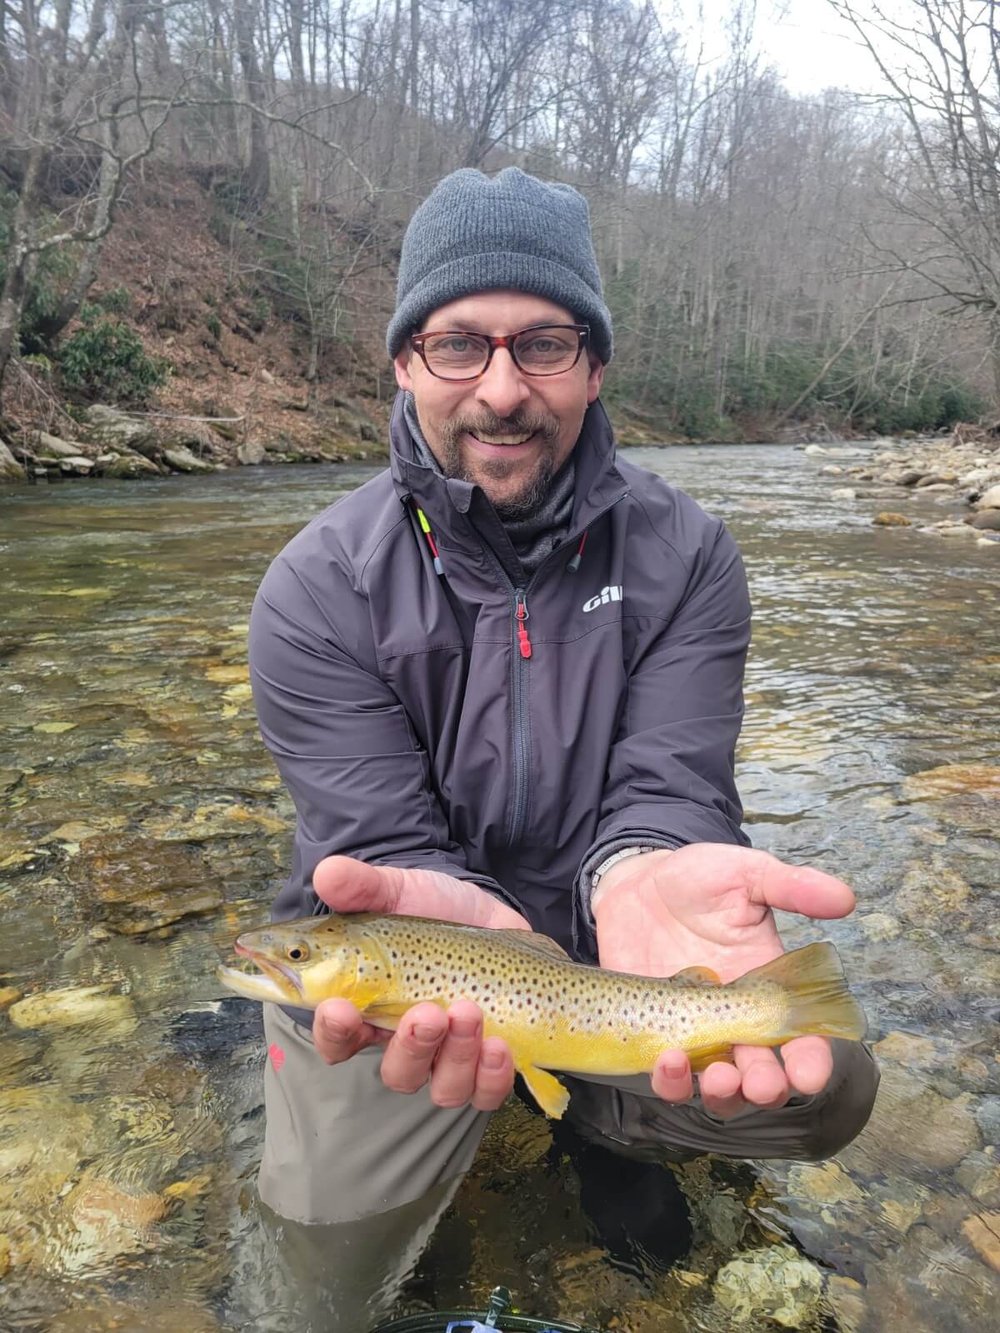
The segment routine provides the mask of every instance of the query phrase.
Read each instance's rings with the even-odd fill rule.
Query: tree
[[[137,77],[138,61],[136,43],[145,10],[133,0],[94,0],[85,28],[71,0],[60,0],[54,5],[25,0],[19,10],[3,3],[5,18],[3,57],[9,92],[2,122],[10,141],[3,166],[18,195],[9,225],[0,299],[0,393],[10,359],[16,352],[22,317],[39,257],[48,251],[73,245],[78,255],[76,271],[57,310],[49,318],[46,331],[52,337],[74,316],[92,280],[99,245],[111,226],[128,168],[151,152],[169,112],[170,100],[161,98],[155,112],[147,109]],[[62,166],[83,198],[69,220],[51,217],[47,204],[48,178]]]
[[[888,265],[921,279],[922,289],[911,299],[936,301],[946,313],[972,313],[984,322],[991,364],[996,409],[1000,412],[1000,31],[996,23],[996,0],[906,0],[903,10],[871,0],[863,14],[852,0],[829,0],[834,10],[851,25],[874,60],[889,90],[881,100],[898,110],[902,123],[897,148],[884,184],[893,211],[903,226],[893,237],[882,236],[879,247]]]

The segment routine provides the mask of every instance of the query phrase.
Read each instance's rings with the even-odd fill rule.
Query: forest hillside
[[[755,43],[753,0],[740,0],[696,33],[667,4],[610,0],[224,0],[166,5],[123,0],[76,0],[17,6],[0,0],[0,438],[8,459],[37,461],[40,445],[109,470],[123,440],[156,471],[165,466],[378,454],[393,386],[383,344],[402,232],[413,208],[443,174],[461,165],[493,171],[509,164],[577,186],[588,199],[617,342],[604,397],[624,441],[804,439],[930,431],[1000,416],[1000,75],[985,0],[903,0],[906,24],[884,25],[876,5],[826,0],[869,50],[885,93],[868,99],[833,89],[798,97],[787,90]]]

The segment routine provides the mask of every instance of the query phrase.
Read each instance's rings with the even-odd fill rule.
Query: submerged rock
[[[713,1290],[717,1302],[751,1327],[758,1327],[762,1317],[782,1327],[797,1330],[809,1327],[821,1309],[823,1281],[819,1270],[792,1247],[782,1244],[759,1250],[744,1252],[725,1265],[718,1273]]]
[[[199,851],[179,843],[166,844],[117,832],[88,839],[75,859],[69,876],[99,905],[101,917],[110,930],[123,935],[139,935],[166,928],[185,918],[209,914],[220,908],[224,900],[213,871]]]
[[[976,794],[985,798],[1000,799],[1000,766],[982,763],[943,765],[913,774],[905,779],[903,785],[903,795],[909,799],[933,799],[957,795]]]
[[[944,1096],[922,1078],[889,1062],[882,1069],[882,1076],[873,1116],[860,1136],[838,1155],[849,1171],[861,1177],[878,1177],[892,1171],[910,1177],[915,1170],[938,1171],[955,1166],[968,1154],[981,1147],[981,1139],[974,1112],[974,1098],[967,1092],[954,1099]]]
[[[9,1011],[9,1019],[17,1028],[67,1027],[94,1025],[105,1029],[105,1035],[116,1039],[135,1029],[138,1021],[130,998],[115,992],[110,983],[99,985],[68,987],[35,993],[13,1004]]]

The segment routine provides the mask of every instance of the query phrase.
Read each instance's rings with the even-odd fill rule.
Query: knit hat
[[[586,199],[571,186],[540,181],[516,168],[506,168],[493,178],[473,169],[460,169],[445,177],[415,211],[404,236],[398,277],[396,309],[386,333],[389,357],[395,357],[412,331],[434,310],[465,295],[490,290],[507,289],[551,299],[591,326],[591,348],[605,365],[612,357],[612,318],[603,298],[601,280],[594,252]]]

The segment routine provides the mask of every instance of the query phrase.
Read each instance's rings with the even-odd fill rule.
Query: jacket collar
[[[434,469],[417,461],[415,447],[403,413],[403,392],[398,391],[394,404],[390,424],[390,469],[395,488],[404,504],[412,498],[431,518],[435,529],[455,535],[465,527],[473,496],[478,489],[474,483],[454,478],[446,478]],[[575,474],[575,497],[569,538],[577,537],[601,514],[628,494],[629,487],[615,465],[615,444],[611,426],[601,401],[597,400],[588,408],[574,452]]]

